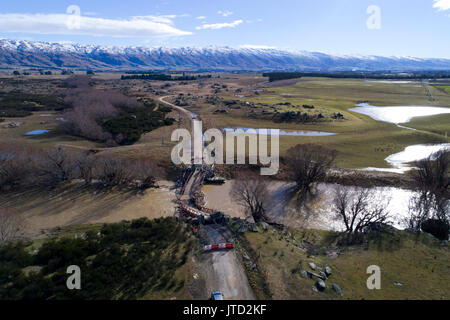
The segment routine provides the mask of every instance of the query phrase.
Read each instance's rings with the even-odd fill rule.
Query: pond
[[[401,152],[390,155],[385,160],[394,167],[392,168],[376,168],[372,167],[361,169],[364,170],[381,171],[399,173],[404,173],[412,168],[410,165],[411,162],[422,160],[427,158],[431,155],[441,150],[450,150],[450,143],[445,144],[441,144],[427,145],[422,144],[418,145],[412,145],[407,147]]]
[[[32,136],[44,134],[49,132],[52,130],[48,130],[44,129],[42,130],[38,130],[30,131],[25,134],[28,136]]]
[[[429,116],[440,114],[450,114],[450,108],[443,107],[421,106],[389,106],[383,107],[373,106],[369,104],[365,103],[361,103],[356,106],[358,107],[349,109],[351,111],[366,115],[371,117],[372,119],[396,124],[405,123],[409,122],[412,118],[416,117]]]
[[[281,136],[305,136],[309,137],[332,136],[337,134],[335,133],[328,132],[310,131],[288,130],[289,129],[284,130],[280,129],[279,134]],[[243,131],[246,132],[251,129],[251,130],[255,130],[258,134],[260,130],[267,130],[268,135],[275,134],[271,131],[275,129],[255,129],[241,127],[237,127],[235,128],[226,128],[222,129],[225,131],[229,131],[239,129],[245,130]]]

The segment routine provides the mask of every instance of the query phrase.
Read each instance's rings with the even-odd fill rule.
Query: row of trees
[[[148,188],[153,186],[161,171],[155,164],[147,160],[132,160],[113,155],[96,155],[83,151],[74,151],[61,147],[42,150],[37,150],[25,145],[19,145],[12,143],[5,143],[0,146],[0,189],[25,188],[36,186],[54,186],[76,179],[82,179],[87,186],[95,182],[103,186],[134,186],[140,188]]]

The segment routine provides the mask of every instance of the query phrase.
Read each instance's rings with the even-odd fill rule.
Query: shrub
[[[429,233],[436,237],[437,239],[442,240],[448,240],[450,229],[450,227],[448,223],[444,221],[436,219],[429,219],[423,222],[422,221],[421,227],[422,231]]]

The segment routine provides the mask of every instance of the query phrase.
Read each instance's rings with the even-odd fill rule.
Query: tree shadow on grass
[[[0,206],[3,207],[16,209],[27,218],[40,217],[56,217],[65,212],[73,212],[73,216],[68,217],[67,225],[83,224],[103,218],[109,215],[112,210],[116,208],[122,203],[140,194],[143,191],[129,188],[106,188],[95,186],[86,186],[69,184],[52,188],[48,187],[38,188],[31,188],[24,190],[9,191],[0,195]]]

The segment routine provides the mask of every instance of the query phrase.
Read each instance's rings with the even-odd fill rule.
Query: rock
[[[397,286],[403,286],[403,284],[399,282],[395,281],[397,282],[394,282],[394,285]]]
[[[251,269],[251,270],[255,270],[256,268],[256,264],[252,264]]]
[[[333,259],[337,258],[340,254],[338,251],[330,250],[328,251],[327,252],[327,256],[328,256]]]
[[[308,278],[308,272],[304,270],[301,270],[300,273],[303,278]]]
[[[327,277],[326,273],[325,273],[321,271],[319,272],[320,278],[322,278],[324,280],[328,279],[327,278]]]
[[[4,124],[4,128],[15,128],[20,126],[24,123],[22,122],[11,122],[9,123],[5,125]]]
[[[330,276],[332,272],[330,267],[327,265],[325,268],[325,272],[328,278]]]
[[[263,230],[267,230],[269,228],[269,224],[268,224],[265,222],[259,222],[259,227],[260,225]]]
[[[309,278],[315,278],[313,277],[320,279],[321,279],[321,276],[319,274],[307,271],[306,271]]]
[[[259,233],[259,230],[257,226],[255,225],[257,224],[249,224],[248,227],[248,231],[257,233],[258,231]]]
[[[318,278],[316,282],[316,287],[317,287],[319,291],[321,291],[325,290],[326,286],[325,282],[322,279]]]
[[[309,266],[312,270],[316,270],[316,266],[312,261],[311,263],[310,261]]]
[[[332,285],[332,289],[339,295],[342,296],[343,294],[342,290],[339,285],[333,283]]]
[[[312,291],[314,292],[318,292],[319,291],[316,286],[312,286]]]
[[[251,259],[247,256],[249,255],[244,254],[243,257],[243,259],[248,261]]]

